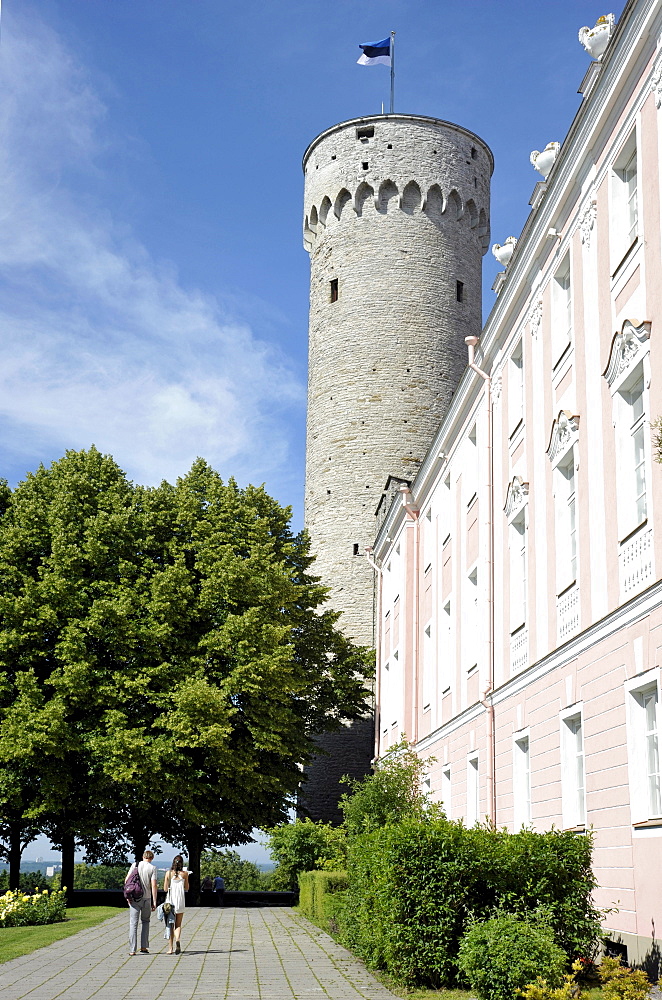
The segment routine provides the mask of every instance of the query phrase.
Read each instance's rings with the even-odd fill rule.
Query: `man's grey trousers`
[[[129,943],[129,952],[137,952],[137,932],[139,920],[141,921],[141,936],[140,949],[148,949],[149,945],[149,934],[151,914],[151,898],[144,898],[137,902],[130,902]]]

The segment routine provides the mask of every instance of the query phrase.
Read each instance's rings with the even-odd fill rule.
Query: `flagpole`
[[[394,92],[395,70],[395,31],[391,31],[391,67],[390,90],[390,113],[394,114]]]

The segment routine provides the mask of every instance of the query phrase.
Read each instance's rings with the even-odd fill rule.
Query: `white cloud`
[[[213,297],[182,287],[171,264],[155,261],[127,228],[126,220],[114,219],[102,201],[103,173],[99,165],[106,148],[105,108],[86,73],[56,33],[39,21],[32,10],[29,23],[16,16],[3,30],[0,80],[3,96],[0,112],[0,431],[3,452],[38,457],[92,444],[111,453],[138,481],[153,482],[185,473],[196,455],[202,455],[223,473],[260,482],[283,467],[288,456],[288,413],[301,420],[304,391],[283,357],[244,325],[227,318]]]

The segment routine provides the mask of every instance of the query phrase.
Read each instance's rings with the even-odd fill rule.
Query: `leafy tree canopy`
[[[366,693],[362,682],[370,668],[369,653],[353,646],[336,628],[337,614],[323,608],[326,593],[312,574],[307,536],[290,532],[290,513],[259,487],[240,488],[232,479],[226,483],[200,458],[178,483],[149,488],[132,485],[113,460],[94,449],[68,453],[48,468],[41,467],[14,490],[0,489],[0,814],[5,822],[48,830],[55,844],[87,843],[92,858],[119,861],[120,847],[139,854],[154,833],[188,846],[192,868],[202,847],[246,842],[252,828],[281,822],[300,781],[300,766],[311,756],[313,733],[361,716]]]

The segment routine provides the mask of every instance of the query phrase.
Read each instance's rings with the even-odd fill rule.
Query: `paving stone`
[[[188,909],[184,918],[181,956],[167,956],[160,923],[152,921],[149,955],[128,956],[128,920],[125,911],[99,925],[0,966],[0,995],[3,1000],[192,1000],[392,1000],[393,994],[381,985],[358,960],[294,911],[273,907],[254,908]]]

